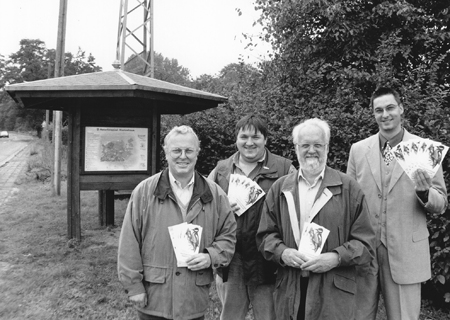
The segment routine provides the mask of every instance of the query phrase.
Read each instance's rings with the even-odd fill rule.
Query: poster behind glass
[[[85,127],[85,152],[84,171],[147,171],[148,159],[148,128],[111,127]]]

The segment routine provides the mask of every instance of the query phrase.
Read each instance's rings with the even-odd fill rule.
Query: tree
[[[186,124],[191,126],[199,136],[202,150],[199,156],[196,168],[203,174],[208,174],[218,162],[236,152],[234,127],[237,121],[246,114],[255,113],[267,120],[270,125],[272,133],[269,137],[268,147],[274,146],[278,151],[284,146],[285,150],[279,153],[285,155],[292,151],[287,145],[291,129],[288,123],[281,121],[274,121],[275,113],[279,116],[284,112],[275,108],[274,101],[269,100],[263,93],[272,87],[274,77],[268,74],[261,68],[256,68],[248,64],[241,62],[230,64],[222,68],[217,76],[203,75],[194,80],[190,86],[196,89],[221,95],[227,97],[228,101],[216,108],[190,114],[180,117],[167,117],[170,121],[163,119],[163,133],[175,125]]]
[[[282,1],[255,0],[256,8],[263,10],[259,21],[267,32],[263,37],[273,45],[274,59],[271,64],[279,82],[270,90],[271,100],[278,102],[277,109],[283,110],[282,117],[288,115],[292,125],[306,118],[319,117],[330,122],[332,130],[332,139],[330,144],[329,165],[345,171],[350,144],[377,132],[377,128],[368,104],[371,92],[379,85],[395,86],[404,97],[405,115],[404,125],[409,131],[450,145],[449,105],[450,101],[450,34],[449,25],[450,17],[448,1],[400,0],[373,0],[369,1],[355,0],[332,1],[328,0]],[[443,215],[429,217],[429,228],[432,235],[431,245],[433,277],[424,287],[424,296],[437,302],[450,302],[450,241],[449,210]],[[446,158],[443,164],[445,180],[449,182],[450,166]],[[432,298],[437,292],[440,298]],[[275,119],[282,119],[275,114]]]
[[[38,39],[22,39],[20,42],[20,47],[18,51],[10,55],[8,60],[0,56],[0,88],[3,88],[6,84],[10,84],[46,79],[54,76],[55,56],[55,49],[47,49],[44,42]],[[3,124],[7,130],[29,130],[31,129],[39,131],[45,114],[45,110],[29,109],[20,108],[2,89],[2,94],[0,97],[0,113],[1,119],[0,126]],[[101,71],[101,68],[95,64],[95,58],[90,54],[88,57],[80,47],[76,56],[69,52],[65,53],[65,61],[64,72],[66,76],[71,75]]]
[[[98,72],[103,69],[95,64],[95,58],[90,53],[86,58],[86,53],[80,48],[78,48],[78,51],[75,55],[69,52],[65,52],[65,57],[64,76],[68,76],[87,73]],[[55,49],[49,49],[46,56],[48,60],[52,62],[55,61],[56,53]],[[54,74],[55,63],[50,63],[48,67],[49,69],[49,73],[53,78]]]
[[[189,69],[186,68],[180,65],[179,64],[177,59],[170,59],[165,57],[160,53],[156,53],[154,56],[154,78],[160,80],[172,83],[186,86],[190,84],[191,78]],[[145,62],[136,55],[133,54],[127,61],[125,64],[125,71],[141,75],[143,75],[144,65],[145,67]]]

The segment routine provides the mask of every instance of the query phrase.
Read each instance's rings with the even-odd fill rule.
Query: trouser
[[[141,320],[168,320],[168,319],[161,317],[154,316],[143,313],[139,311],[137,311],[138,313],[138,318]],[[191,319],[194,320],[204,320],[205,317],[203,315],[202,317]]]
[[[263,284],[261,285],[244,285],[242,261],[239,254],[235,254],[229,266],[228,280],[224,283],[220,276],[216,275],[216,286],[218,295],[222,305],[222,311],[220,316],[220,320],[244,320],[251,304],[255,320],[272,320],[276,318],[275,316],[273,298],[274,285]]]
[[[301,277],[300,280],[300,293],[301,297],[300,301],[300,305],[297,316],[297,320],[305,320],[306,300],[307,291],[309,278],[307,277]]]
[[[376,257],[370,265],[366,265],[361,267],[357,267],[358,274],[357,277],[357,292],[356,296],[357,302],[356,320],[375,320],[378,307],[378,303],[380,290],[384,300],[388,320],[418,320],[420,315],[421,293],[421,283],[402,285],[394,282],[391,273],[387,248],[382,244],[377,247]]]

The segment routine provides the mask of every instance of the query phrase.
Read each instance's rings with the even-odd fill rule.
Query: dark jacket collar
[[[275,156],[266,148],[265,158],[264,159],[262,163],[262,166],[258,174],[259,175],[272,174],[277,172],[277,163],[275,159]],[[235,165],[239,152],[236,152],[236,153],[226,160],[224,160],[229,162],[225,165],[220,167],[218,173],[219,173],[227,177],[231,174],[232,169],[232,165]]]
[[[212,193],[206,179],[202,176],[196,171],[194,171],[195,176],[194,181],[194,186],[191,201],[192,204],[199,197],[203,203],[207,203],[212,201],[213,199]],[[156,197],[162,200],[166,199],[170,195],[174,198],[176,198],[170,186],[169,173],[169,169],[165,169],[161,174],[154,193],[155,197]]]
[[[342,185],[342,180],[338,172],[330,167],[326,166],[325,169],[324,177],[317,193],[317,195],[323,194],[322,193],[325,188],[337,186]],[[283,183],[282,187],[282,191],[288,191],[292,192],[298,189],[298,182],[299,177],[297,172],[294,173],[288,176]]]

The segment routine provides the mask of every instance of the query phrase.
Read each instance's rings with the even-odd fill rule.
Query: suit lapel
[[[377,133],[376,135],[374,135],[369,144],[367,152],[365,156],[372,174],[377,185],[379,190],[382,190],[381,179],[381,167],[379,145],[379,137]]]

